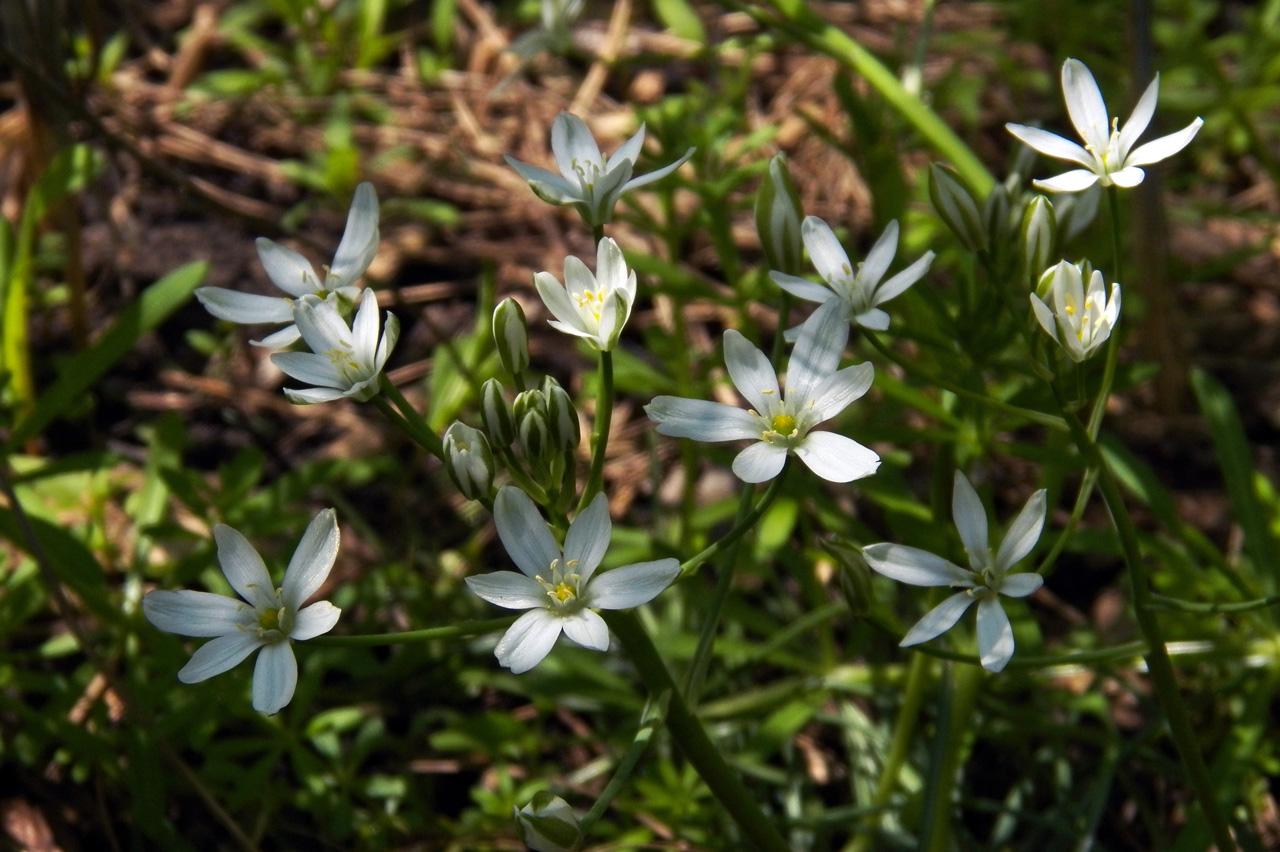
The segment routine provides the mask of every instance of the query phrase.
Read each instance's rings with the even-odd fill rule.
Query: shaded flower
[[[399,326],[395,315],[388,313],[385,331],[380,334],[377,300],[372,290],[365,290],[351,328],[347,325],[333,305],[314,296],[304,296],[295,303],[294,314],[299,329],[311,352],[290,352],[273,354],[270,359],[289,376],[315,386],[301,390],[285,389],[286,396],[295,404],[310,404],[348,397],[361,401],[369,400],[378,390],[378,380],[387,359],[398,338]]]
[[[717,402],[658,395],[645,409],[660,434],[710,442],[741,440],[756,441],[736,456],[731,469],[744,482],[757,483],[772,479],[780,473],[790,452],[795,454],[816,474],[832,482],[847,482],[873,474],[880,464],[877,453],[845,436],[826,431],[812,431],[816,425],[835,416],[849,404],[863,396],[870,387],[875,373],[871,362],[836,370],[849,333],[841,304],[833,301],[821,308],[804,324],[790,361],[783,395],[775,372],[767,357],[734,329],[724,332],[725,363],[735,386],[752,407],[750,411]]]
[[[960,591],[943,601],[917,622],[900,642],[903,647],[929,641],[952,627],[974,602],[978,601],[977,636],[981,664],[989,671],[1001,672],[1014,654],[1014,638],[1011,624],[1000,603],[999,596],[1027,597],[1042,585],[1043,578],[1034,572],[1009,574],[1009,570],[1032,551],[1040,536],[1046,513],[1046,492],[1042,489],[1033,494],[1010,527],[994,557],[989,544],[987,515],[980,499],[964,475],[956,471],[953,488],[953,516],[971,566],[964,569],[936,555],[917,548],[884,542],[863,548],[862,554],[872,569],[895,580],[918,586],[949,586]]]
[[[878,306],[901,294],[921,278],[929,269],[935,254],[929,251],[909,267],[881,283],[896,253],[899,235],[898,221],[891,221],[864,261],[854,268],[831,228],[820,217],[808,216],[802,224],[803,241],[813,263],[824,283],[820,284],[780,271],[771,271],[770,276],[775,283],[798,298],[823,304],[838,298],[845,306],[846,312],[856,324],[872,330],[883,330],[889,327],[889,315]]]
[[[1118,320],[1121,301],[1119,283],[1112,283],[1108,300],[1102,272],[1093,269],[1086,291],[1081,267],[1063,260],[1042,275],[1038,289],[1047,293],[1048,305],[1035,293],[1030,294],[1032,309],[1042,328],[1065,349],[1074,362],[1081,362],[1089,357],[1108,340]]]
[[[691,157],[695,149],[691,148],[678,160],[654,172],[632,178],[633,167],[643,145],[645,130],[644,125],[609,157],[603,156],[586,124],[578,117],[562,111],[553,122],[551,140],[552,152],[561,174],[556,174],[506,156],[505,161],[527,180],[536,195],[553,204],[574,206],[589,226],[595,227],[611,222],[614,207],[619,197],[625,192],[663,178],[674,171]]]
[[[522,808],[513,808],[517,834],[524,843],[536,852],[573,852],[581,847],[582,835],[576,816],[566,801],[545,791],[536,794],[531,802]]]
[[[159,629],[184,636],[216,637],[198,649],[177,675],[183,683],[196,683],[228,670],[260,648],[253,678],[253,707],[260,712],[273,715],[290,702],[297,683],[297,666],[290,641],[303,641],[330,631],[342,612],[326,600],[302,606],[324,583],[336,559],[340,538],[334,511],[326,508],[311,521],[289,563],[281,588],[275,588],[259,554],[238,531],[221,524],[214,526],[219,562],[228,582],[244,600],[203,591],[150,591],[143,599],[143,614]]]
[[[265,238],[257,238],[256,245],[260,260],[272,283],[288,295],[284,297],[250,294],[217,287],[200,287],[194,293],[211,315],[238,324],[292,323],[254,344],[274,348],[283,348],[297,341],[301,335],[294,321],[293,308],[295,300],[307,295],[321,297],[336,308],[348,306],[354,302],[360,290],[356,283],[367,269],[377,252],[379,237],[377,196],[372,183],[364,182],[356,188],[344,233],[332,263],[321,281],[310,264],[301,254]]]
[[[1005,127],[1022,142],[1044,155],[1077,163],[1083,167],[1047,180],[1034,180],[1035,187],[1058,192],[1077,192],[1099,182],[1104,186],[1134,187],[1144,179],[1145,173],[1141,167],[1161,161],[1182,150],[1193,138],[1204,122],[1199,117],[1182,130],[1133,148],[1135,143],[1152,119],[1158,98],[1159,78],[1158,73],[1142,96],[1122,130],[1118,117],[1110,118],[1094,77],[1085,65],[1076,59],[1067,59],[1062,68],[1062,85],[1069,116],[1079,135],[1085,143],[1084,147],[1055,134],[1037,128],[1011,123]]]
[[[612,527],[604,494],[600,494],[571,522],[561,550],[532,500],[520,489],[507,485],[499,490],[494,506],[495,524],[501,541],[521,573],[502,571],[466,578],[467,585],[480,597],[503,608],[530,610],[515,621],[496,646],[495,653],[500,664],[517,674],[529,670],[545,658],[562,632],[582,647],[603,651],[609,647],[609,631],[604,621],[593,609],[620,610],[638,606],[653,599],[676,579],[681,569],[677,560],[671,558],[625,566],[594,575],[610,543]]]
[[[538,291],[548,309],[556,318],[549,325],[567,334],[583,338],[602,351],[609,351],[615,347],[622,329],[630,314],[636,291],[636,274],[628,269],[622,251],[611,238],[605,237],[598,243],[596,273],[592,273],[579,258],[571,256],[565,259],[563,284],[550,273],[545,271],[535,274],[534,280]]]

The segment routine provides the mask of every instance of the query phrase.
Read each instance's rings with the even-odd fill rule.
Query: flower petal
[[[252,345],[272,349],[280,349],[291,345],[302,338],[296,324],[291,324],[257,341],[250,341]],[[292,319],[292,307],[290,307],[291,314],[289,319]]]
[[[294,628],[289,635],[292,640],[304,641],[329,632],[336,624],[341,614],[342,610],[327,601],[319,601],[300,610],[296,617]]]
[[[584,609],[562,619],[560,627],[568,638],[579,645],[592,650],[603,651],[607,650],[609,646],[609,631],[603,619],[596,613],[588,609]]]
[[[587,507],[574,518],[566,534],[563,553],[566,564],[577,562],[576,571],[581,575],[583,584],[587,582],[595,571],[609,546],[612,528],[607,499],[603,493],[598,493]]]
[[[706,442],[714,442],[745,439],[758,439],[763,431],[758,419],[745,410],[717,402],[662,395],[654,398],[645,408],[646,414],[656,423],[659,434],[675,437],[684,437]]]
[[[332,359],[326,355],[309,352],[286,352],[271,354],[271,361],[288,376],[315,387],[346,389],[350,384],[334,365]]]
[[[1140,184],[1145,179],[1145,174],[1144,170],[1135,166],[1129,166],[1111,173],[1107,176],[1115,185],[1124,188],[1131,188]]]
[[[143,599],[142,604],[145,617],[158,629],[183,636],[204,637],[220,636],[237,631],[239,627],[255,624],[257,611],[243,602],[227,596],[200,591],[180,590],[157,590],[149,592]]]
[[[930,587],[958,585],[972,586],[973,582],[969,572],[932,553],[913,547],[891,543],[878,543],[863,548],[862,553],[868,564],[874,571],[897,581],[917,586]]]
[[[561,112],[553,122],[551,138],[552,153],[562,174],[572,183],[577,177],[577,171],[574,165],[603,167],[603,158],[591,132],[582,119],[568,112]]]
[[[1032,181],[1036,188],[1053,192],[1078,192],[1088,188],[1098,181],[1099,176],[1091,170],[1080,169],[1067,172],[1049,179]]]
[[[897,220],[892,220],[867,255],[857,275],[857,279],[863,287],[867,287],[873,289],[887,271],[896,254],[899,237],[899,226]]]
[[[236,631],[213,639],[199,648],[188,662],[178,673],[179,680],[184,683],[197,683],[228,670],[236,665],[265,643],[255,632],[245,631]]]
[[[299,405],[317,404],[337,400],[351,395],[351,390],[347,390],[331,388],[319,388],[293,389],[285,388],[284,393],[291,403]]]
[[[975,600],[966,592],[959,592],[943,601],[923,617],[909,630],[900,643],[901,648],[931,640],[952,627]]]
[[[802,278],[777,271],[771,271],[770,278],[783,290],[801,299],[808,301],[822,303],[832,299],[839,298],[838,294],[828,287]]]
[[[785,465],[787,449],[760,441],[739,452],[732,464],[732,470],[742,481],[753,484],[768,481],[777,476]]]
[[[802,239],[810,258],[821,277],[829,284],[833,285],[853,280],[854,272],[847,254],[829,225],[823,220],[815,216],[807,216],[802,223]]]
[[[354,193],[344,232],[325,280],[325,289],[354,285],[366,271],[377,252],[379,240],[379,212],[376,191],[370,182],[361,182]]]
[[[622,188],[621,192],[626,192],[659,180],[672,173],[690,159],[697,149],[692,146],[677,160],[652,172],[632,178]]]
[[[534,579],[523,574],[510,571],[499,571],[463,578],[471,591],[486,601],[508,609],[522,609],[545,608],[549,601],[546,590]]]
[[[1095,163],[1094,157],[1078,144],[1058,135],[1039,128],[1011,123],[1007,123],[1005,128],[1020,141],[1039,153],[1055,158],[1075,162],[1090,169]]]
[[[576,181],[571,183],[561,176],[544,169],[521,162],[509,156],[504,156],[505,161],[519,173],[521,177],[540,190],[540,195],[554,203],[564,204],[579,199],[580,195]]]
[[[277,609],[281,605],[264,563],[259,554],[239,532],[224,524],[216,524],[213,530],[220,566],[227,580],[242,598],[257,609]]]
[[[1014,637],[1011,624],[997,597],[982,599],[978,604],[977,617],[977,640],[981,664],[986,670],[998,673],[1004,669],[1014,653]]]
[[[255,667],[252,690],[254,710],[269,715],[274,715],[290,702],[296,689],[297,677],[297,665],[295,655],[288,641],[267,644],[259,654]]]
[[[318,513],[309,524],[291,558],[282,583],[282,598],[286,607],[295,612],[319,589],[329,574],[336,559],[340,541],[340,536],[334,509],[325,509]]]
[[[593,579],[586,592],[586,606],[610,610],[628,609],[649,602],[669,586],[680,575],[680,564],[675,558],[659,560],[634,564],[603,572]]]
[[[294,307],[294,319],[303,338],[312,352],[321,355],[327,355],[334,350],[345,352],[354,352],[354,342],[351,330],[336,308],[328,302],[313,296],[307,296],[296,301]]]
[[[786,397],[789,402],[804,404],[813,397],[815,388],[835,373],[849,336],[847,304],[842,300],[831,300],[818,308],[804,323],[788,364],[786,379]]]
[[[1006,575],[1000,586],[999,593],[1014,598],[1023,598],[1033,593],[1041,587],[1044,581],[1041,575],[1029,572]]]
[[[1190,125],[1178,132],[1148,142],[1134,150],[1124,162],[1125,167],[1148,165],[1165,159],[1179,152],[1191,142],[1203,124],[1203,119],[1196,118]]]
[[[508,485],[500,489],[494,503],[494,518],[499,536],[512,560],[530,578],[548,570],[552,562],[562,556],[560,549],[533,501],[519,488]]]
[[[372,366],[376,356],[379,341],[380,321],[378,305],[376,296],[372,290],[366,289],[363,294],[352,324],[353,355],[362,368]]]
[[[220,319],[239,324],[256,324],[293,322],[292,300],[286,297],[251,294],[218,287],[200,287],[195,290],[195,295],[210,314]]]
[[[896,297],[909,288],[926,274],[936,254],[932,251],[928,251],[920,258],[905,269],[895,275],[876,289],[872,305],[879,305]]]
[[[529,611],[516,620],[506,632],[495,648],[495,655],[501,665],[518,674],[531,669],[544,659],[554,645],[562,630],[562,619],[542,607]]]
[[[1052,311],[1035,293],[1029,294],[1033,311],[1037,320],[1043,329],[1056,341],[1058,341],[1057,322]]]
[[[1158,98],[1159,84],[1159,74],[1157,73],[1135,106],[1129,118],[1121,129],[1117,142],[1118,155],[1122,163],[1126,160],[1133,145],[1148,126],[1154,113]]]
[[[724,333],[724,357],[727,369],[736,388],[754,410],[765,416],[780,403],[779,387],[776,373],[768,358],[755,346],[736,330],[730,329]]]
[[[296,298],[309,294],[320,292],[321,286],[310,263],[299,253],[266,238],[258,238],[255,242],[260,261],[269,278],[276,287]]]
[[[1046,514],[1046,489],[1041,489],[1033,494],[1008,530],[995,558],[995,566],[1000,573],[1005,573],[1033,550],[1040,537]]]
[[[563,324],[570,326],[585,334],[592,334],[585,326],[583,319],[566,287],[559,282],[552,273],[543,271],[535,274],[534,279],[535,286],[544,303],[553,316]],[[566,258],[566,278],[570,266],[569,261],[577,258]]]
[[[845,436],[833,432],[819,431],[809,433],[802,442],[793,449],[795,453],[815,474],[831,482],[848,482],[874,474],[880,465],[880,458],[874,451]]]
[[[643,122],[637,132],[620,145],[607,159],[606,166],[611,168],[625,160],[630,160],[633,164],[637,160],[642,149],[646,131],[645,125]]]
[[[1083,63],[1074,59],[1067,59],[1062,68],[1062,86],[1070,118],[1081,137],[1096,151],[1106,151],[1110,138],[1110,122],[1106,107],[1093,75]]]
[[[822,422],[829,419],[866,394],[874,381],[874,366],[870,361],[839,370],[820,383],[813,391],[813,412],[817,422]]]
[[[990,545],[987,513],[980,498],[962,472],[956,470],[953,477],[953,496],[952,505],[953,519],[966,551],[969,555],[972,567],[976,570],[985,566],[990,552]]]

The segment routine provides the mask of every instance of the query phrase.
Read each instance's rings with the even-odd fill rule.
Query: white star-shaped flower
[[[273,715],[290,702],[297,683],[297,666],[290,642],[308,640],[332,630],[342,611],[325,600],[302,606],[324,583],[335,561],[339,545],[339,533],[333,509],[321,511],[309,525],[289,563],[282,586],[276,589],[259,554],[238,531],[220,524],[213,528],[223,575],[244,601],[229,596],[188,590],[150,592],[143,598],[143,611],[149,621],[159,629],[184,636],[216,638],[199,648],[177,675],[183,683],[198,683],[233,667],[260,648],[253,678],[253,707],[260,712]]]
[[[589,226],[601,226],[611,221],[614,207],[619,197],[625,192],[658,180],[673,172],[691,157],[695,149],[691,148],[678,160],[654,172],[632,178],[634,164],[642,149],[645,133],[644,125],[609,157],[603,156],[587,125],[578,117],[562,111],[553,122],[551,138],[552,152],[561,174],[557,175],[547,170],[526,164],[509,156],[505,157],[506,162],[528,181],[536,195],[553,204],[574,206]]]
[[[1047,180],[1034,180],[1035,187],[1056,192],[1078,192],[1098,182],[1103,186],[1133,187],[1142,182],[1146,174],[1141,167],[1161,161],[1182,150],[1193,138],[1204,122],[1198,117],[1184,129],[1134,148],[1134,144],[1152,120],[1158,96],[1159,75],[1151,82],[1122,129],[1118,117],[1110,118],[1095,80],[1088,68],[1078,60],[1068,58],[1062,67],[1062,87],[1070,118],[1078,133],[1085,143],[1084,147],[1060,136],[1037,128],[1011,123],[1005,126],[1015,137],[1042,154],[1077,163],[1083,167]]]
[[[980,498],[960,471],[954,476],[953,511],[955,523],[970,560],[970,569],[964,569],[936,555],[917,548],[890,543],[879,543],[863,548],[862,554],[872,569],[895,580],[917,586],[949,586],[960,591],[945,600],[920,619],[900,642],[903,647],[929,641],[952,627],[974,602],[978,601],[977,636],[981,665],[992,673],[1002,671],[1014,653],[1013,629],[998,596],[1027,597],[1042,585],[1043,578],[1034,572],[1009,574],[1009,570],[1030,553],[1040,537],[1046,513],[1046,493],[1043,489],[1034,493],[1010,527],[994,558],[989,544],[987,515]]]
[[[1121,301],[1119,284],[1113,282],[1108,300],[1102,272],[1096,270],[1092,271],[1086,292],[1081,268],[1064,260],[1047,270],[1041,277],[1041,285],[1048,285],[1047,303],[1034,293],[1030,294],[1032,309],[1042,328],[1067,351],[1072,360],[1078,363],[1084,361],[1108,340],[1118,320]]]
[[[350,306],[361,290],[357,283],[377,253],[379,238],[379,216],[377,195],[372,184],[364,181],[355,191],[345,230],[332,264],[327,268],[322,282],[310,264],[301,254],[265,238],[258,238],[256,245],[260,260],[272,283],[288,295],[279,297],[250,294],[217,287],[199,287],[194,293],[208,311],[216,317],[238,324],[292,323],[254,344],[272,348],[284,348],[300,338],[299,328],[293,324],[293,301],[307,295],[320,297],[336,307]]]
[[[543,271],[535,275],[535,285],[547,308],[557,318],[549,324],[567,334],[583,338],[602,351],[612,350],[616,345],[622,329],[629,317],[636,292],[636,274],[627,267],[622,251],[611,238],[605,237],[598,244],[596,271],[594,275],[579,258],[571,256],[565,259],[563,284],[550,273]]]
[[[273,363],[291,377],[315,386],[301,390],[285,389],[286,396],[296,404],[318,403],[346,397],[361,401],[369,400],[378,391],[378,380],[387,359],[398,338],[399,325],[395,315],[388,313],[385,331],[380,335],[377,299],[372,290],[366,290],[350,328],[333,305],[314,296],[304,296],[294,304],[294,316],[303,338],[312,351],[278,353],[271,356]]]
[[[789,453],[794,453],[816,474],[832,482],[847,482],[873,474],[880,464],[878,454],[844,435],[812,429],[864,395],[873,382],[874,368],[870,362],[837,370],[849,331],[842,305],[834,301],[820,308],[803,326],[789,364],[783,395],[770,360],[735,329],[724,334],[725,361],[734,385],[753,408],[746,410],[718,402],[658,395],[645,409],[660,434],[710,442],[741,440],[756,441],[736,456],[731,469],[744,482],[760,483],[779,475]]]
[[[611,524],[605,495],[599,494],[571,522],[561,550],[532,500],[517,487],[503,486],[494,503],[495,524],[502,543],[522,573],[502,571],[466,578],[467,586],[483,599],[504,608],[529,610],[512,624],[494,649],[500,664],[515,673],[527,672],[545,658],[562,632],[582,647],[603,651],[609,648],[609,634],[605,621],[592,609],[625,610],[650,601],[674,581],[681,569],[678,561],[672,558],[630,565],[595,574],[611,540]]]

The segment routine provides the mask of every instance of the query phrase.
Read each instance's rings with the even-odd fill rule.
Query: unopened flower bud
[[[550,378],[544,386],[547,402],[547,413],[553,447],[561,453],[570,454],[574,453],[578,447],[581,439],[580,428],[577,412],[569,395],[560,385]]]
[[[530,407],[519,421],[519,443],[525,458],[531,461],[542,461],[551,449],[550,432],[545,411]]]
[[[444,460],[447,473],[461,493],[470,500],[479,500],[488,496],[492,489],[495,471],[494,462],[489,443],[482,432],[460,422],[455,422],[444,434]]]
[[[517,423],[522,422],[526,415],[532,411],[537,411],[545,418],[547,413],[545,393],[539,389],[525,391],[517,395],[512,406],[512,412]]]
[[[516,832],[522,842],[537,852],[575,852],[581,847],[582,837],[576,817],[568,804],[562,799],[544,791],[536,794],[531,802],[523,808],[513,810],[516,823]]]
[[[802,248],[801,225],[803,214],[799,198],[787,168],[785,155],[777,154],[770,160],[767,174],[756,197],[755,208],[755,220],[760,241],[769,269],[783,272],[790,275],[799,275],[802,270]]]
[[[1010,209],[1011,209],[1009,193],[1004,185],[996,185],[984,203],[982,213],[983,227],[986,234],[986,245],[993,256],[1007,257],[1006,251],[1013,246],[1007,245],[1011,236]]]
[[[481,399],[481,414],[484,427],[492,444],[503,448],[510,447],[515,439],[515,422],[505,397],[503,386],[497,379],[492,378],[483,383]]]
[[[493,314],[492,329],[498,355],[504,369],[513,375],[524,372],[528,368],[529,360],[527,325],[524,313],[518,302],[511,298],[506,298],[498,305]]]
[[[930,166],[929,192],[935,210],[964,246],[971,251],[979,251],[986,247],[986,232],[975,200],[951,169],[935,163]]]
[[[1021,230],[1022,266],[1024,279],[1047,267],[1051,263],[1056,251],[1057,233],[1057,225],[1053,204],[1043,195],[1033,198],[1024,211]]]

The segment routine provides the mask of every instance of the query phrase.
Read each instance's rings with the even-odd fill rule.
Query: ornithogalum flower
[[[895,257],[899,235],[898,221],[891,221],[864,261],[854,268],[831,228],[820,217],[808,216],[802,224],[803,243],[824,283],[820,284],[779,271],[770,272],[771,279],[785,290],[802,299],[822,303],[838,299],[845,307],[846,315],[856,324],[872,330],[883,330],[889,327],[889,315],[878,307],[903,292],[919,280],[928,271],[935,254],[930,250],[910,266],[882,283],[881,280]]]
[[[310,263],[300,254],[265,238],[255,241],[259,257],[272,283],[288,295],[284,297],[256,295],[215,287],[199,287],[194,293],[210,313],[219,318],[238,324],[291,324],[254,344],[274,348],[283,348],[299,340],[300,332],[294,323],[293,307],[295,300],[307,295],[318,296],[336,307],[350,307],[361,290],[357,284],[377,253],[379,238],[379,217],[377,196],[372,184],[364,181],[355,191],[345,230],[332,264],[325,268],[323,282],[316,274]]]
[[[694,149],[690,148],[679,160],[653,172],[632,179],[634,165],[643,145],[645,130],[644,125],[609,157],[603,156],[588,127],[581,119],[567,112],[561,112],[553,122],[551,137],[552,152],[561,175],[506,157],[506,161],[526,180],[537,195],[552,204],[574,206],[589,226],[598,227],[611,221],[614,207],[619,197],[625,192],[663,178],[678,168],[693,155]]]
[[[380,327],[376,297],[372,290],[365,290],[351,328],[346,323],[333,305],[314,296],[304,296],[294,304],[294,316],[303,338],[312,351],[278,353],[271,356],[272,361],[289,376],[315,386],[301,390],[285,389],[286,396],[295,404],[310,404],[348,397],[360,401],[368,400],[377,392],[379,376],[398,337],[399,327],[397,318],[388,312],[385,331],[379,336]]]
[[[1145,173],[1141,167],[1161,161],[1182,150],[1192,140],[1204,122],[1199,117],[1182,130],[1133,148],[1135,143],[1152,119],[1158,98],[1159,78],[1157,74],[1136,105],[1129,119],[1121,129],[1118,117],[1110,118],[1094,77],[1084,64],[1074,59],[1067,59],[1062,68],[1062,87],[1070,119],[1084,142],[1084,147],[1060,136],[1037,128],[1012,123],[1005,125],[1013,135],[1036,151],[1054,158],[1070,161],[1084,166],[1050,179],[1033,181],[1038,188],[1059,192],[1077,192],[1099,182],[1104,186],[1134,187],[1144,179]]]
[[[499,537],[521,573],[502,571],[466,578],[466,583],[479,597],[504,608],[528,610],[507,631],[494,650],[500,664],[517,674],[529,670],[545,658],[562,632],[582,647],[603,651],[609,647],[609,633],[604,621],[593,609],[622,610],[649,602],[674,581],[680,570],[678,561],[671,558],[625,566],[594,575],[610,543],[611,527],[606,498],[601,493],[570,523],[562,551],[532,500],[517,487],[504,486],[495,498],[494,517]]]
[[[753,408],[746,410],[718,402],[667,396],[656,397],[645,409],[660,434],[710,442],[740,440],[755,441],[736,456],[731,469],[743,482],[760,483],[779,475],[789,454],[794,453],[816,474],[832,482],[848,482],[875,473],[880,461],[877,453],[845,436],[826,431],[812,431],[816,425],[832,417],[866,393],[872,384],[874,369],[870,362],[836,370],[849,332],[842,304],[833,301],[822,307],[804,324],[790,361],[783,394],[770,360],[735,329],[724,334],[725,363],[736,388]]]
[[[1101,272],[1093,270],[1086,290],[1082,268],[1063,260],[1042,275],[1039,290],[1046,291],[1047,303],[1034,293],[1030,294],[1032,310],[1043,329],[1061,345],[1076,363],[1084,361],[1108,340],[1118,320],[1121,301],[1119,283],[1112,283],[1109,300]]]
[[[863,555],[872,570],[899,581],[918,586],[947,586],[960,591],[944,600],[916,623],[901,641],[902,647],[929,641],[952,627],[974,602],[978,602],[977,637],[982,667],[994,672],[1002,671],[1014,653],[1014,638],[1011,625],[998,596],[1027,597],[1042,585],[1044,579],[1034,572],[1009,574],[1010,569],[1031,552],[1039,538],[1046,514],[1046,493],[1043,489],[1034,493],[1010,527],[994,557],[989,544],[987,515],[980,499],[963,474],[956,471],[953,488],[953,516],[969,559],[970,569],[965,569],[927,551],[891,543],[873,544],[863,549]]]
[[[555,318],[549,324],[567,334],[584,338],[596,349],[608,351],[615,347],[622,329],[630,314],[636,291],[636,274],[628,269],[622,251],[611,238],[605,237],[598,243],[595,275],[575,256],[566,257],[564,267],[565,282],[561,284],[551,273],[543,271],[535,275],[535,285],[546,306]]]
[[[238,531],[220,524],[213,527],[220,565],[229,583],[242,599],[200,591],[152,591],[143,598],[143,611],[150,622],[161,630],[186,636],[215,638],[198,649],[177,675],[183,683],[196,683],[228,670],[260,648],[253,679],[253,707],[260,712],[273,715],[290,702],[297,682],[297,667],[290,641],[303,641],[324,634],[336,624],[341,611],[326,600],[303,606],[325,581],[335,561],[339,545],[339,533],[333,509],[325,509],[312,520],[291,559],[281,587],[275,587],[259,554]]]

